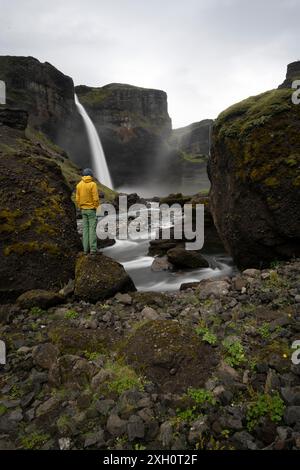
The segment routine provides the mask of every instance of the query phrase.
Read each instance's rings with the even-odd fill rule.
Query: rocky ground
[[[231,279],[210,280],[168,294],[135,292],[120,294],[93,304],[75,299],[72,282],[58,294],[40,291],[23,294],[14,304],[2,305],[0,309],[0,337],[5,339],[7,347],[7,364],[0,369],[0,448],[15,449],[193,449],[300,449],[300,366],[291,363],[292,343],[300,338],[300,259],[285,263],[274,263],[272,269],[262,270],[249,269]]]

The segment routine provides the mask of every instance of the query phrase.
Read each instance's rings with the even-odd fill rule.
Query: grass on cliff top
[[[56,163],[60,166],[62,173],[66,180],[69,187],[73,190],[75,189],[76,185],[81,179],[81,171],[79,167],[69,159],[66,153],[57,145],[48,138],[44,133],[30,127],[26,128],[26,134],[27,138],[34,142],[39,144],[47,150],[51,152],[52,156]],[[118,193],[111,189],[100,183],[96,180],[98,190],[104,193],[105,199],[109,201],[113,200]]]
[[[294,106],[291,100],[291,96],[294,90],[288,89],[273,89],[275,90],[268,91],[256,96],[252,96],[240,102],[233,105],[221,113],[218,117],[215,123],[216,128],[220,129],[224,125],[229,123],[229,121],[234,120],[239,124],[239,132],[243,132],[253,127],[262,125],[269,119],[276,114],[289,110],[293,106]]]

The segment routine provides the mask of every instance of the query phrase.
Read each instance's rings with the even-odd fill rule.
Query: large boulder
[[[299,131],[300,107],[292,103],[291,96],[293,90],[289,88],[280,88],[249,98],[233,106],[221,113],[215,123],[213,134],[213,142],[209,167],[209,174],[211,181],[210,206],[217,229],[226,247],[240,267],[257,267],[268,265],[271,261],[300,255],[300,136]]]
[[[141,324],[121,345],[119,351],[121,357],[125,358],[132,367],[143,374],[154,383],[159,385],[160,389],[165,392],[180,393],[184,391],[189,387],[202,388],[217,362],[217,355],[212,347],[200,339],[190,327],[184,327],[177,322],[166,320],[153,320]]]
[[[87,301],[94,302],[108,298],[114,295],[118,292],[124,293],[127,292],[135,291],[136,289],[133,282],[121,264],[114,260],[101,254],[91,255],[87,255],[81,254],[78,258],[76,263],[75,282],[75,293],[76,297]]]
[[[45,289],[54,290],[60,287],[74,277],[76,255],[80,248],[80,240],[77,232],[75,207],[71,199],[71,190],[64,177],[60,165],[53,158],[53,153],[46,144],[42,146],[28,139],[20,128],[19,121],[24,128],[24,114],[20,113],[22,118],[10,121],[10,125],[0,117],[1,138],[0,157],[0,252],[1,259],[0,268],[0,301],[13,300],[25,291],[36,289]]]
[[[56,292],[52,291],[48,291],[40,289],[28,291],[22,294],[18,297],[16,302],[21,308],[26,309],[30,309],[33,307],[38,307],[42,309],[47,309],[54,306],[64,302],[64,297],[60,294]]]

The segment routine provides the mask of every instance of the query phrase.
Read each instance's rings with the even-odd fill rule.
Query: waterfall
[[[77,96],[75,93],[75,103],[77,107],[79,114],[82,116],[87,133],[91,152],[92,156],[92,165],[94,172],[95,176],[99,182],[110,188],[113,188],[111,179],[105,156],[99,136],[95,127],[91,119],[83,106],[79,101]]]

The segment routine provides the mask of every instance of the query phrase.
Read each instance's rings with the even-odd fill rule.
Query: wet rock
[[[154,272],[158,272],[171,270],[173,267],[172,263],[169,261],[167,256],[162,256],[164,257],[155,257],[153,261],[151,266],[151,270]]]
[[[167,255],[168,261],[175,266],[183,268],[205,268],[210,267],[208,263],[199,252],[191,250],[187,250],[182,247],[176,247],[168,250]]]

